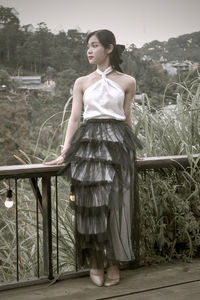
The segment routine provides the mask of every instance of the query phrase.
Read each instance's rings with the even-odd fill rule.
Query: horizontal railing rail
[[[16,231],[15,235],[16,241],[16,281],[4,283],[0,284],[0,290],[13,288],[13,287],[29,285],[51,280],[58,276],[59,272],[59,250],[58,245],[59,241],[58,234],[58,226],[59,228],[58,219],[58,204],[57,181],[57,176],[60,176],[59,172],[62,168],[62,165],[26,164],[28,165],[0,166],[0,180],[14,180],[15,184],[15,213]],[[18,195],[17,183],[19,179],[29,179],[36,201],[36,218],[37,222],[36,226],[37,246],[37,278],[30,280],[20,280],[19,275],[19,259],[18,234],[19,228]],[[144,170],[153,169],[191,167],[192,164],[200,165],[200,156],[196,154],[190,157],[185,155],[177,156],[170,156],[150,157],[137,160],[137,167],[139,172]],[[56,203],[56,242],[57,264],[57,275],[53,273],[52,258],[52,205],[52,196],[51,192],[52,184],[51,178],[55,177]],[[41,276],[39,271],[40,267],[39,250],[39,232],[38,211],[41,211],[43,234],[42,236],[43,240],[43,273]],[[68,272],[67,274],[63,274],[65,278],[79,276],[86,274],[86,270],[79,271],[76,264],[75,272]],[[41,178],[41,191],[38,185],[38,178]]]
[[[45,177],[59,175],[58,174],[62,167],[62,165],[55,165],[33,164],[28,164],[26,165],[0,166],[0,179],[5,178],[22,178],[41,177]],[[191,165],[191,161],[187,155],[181,155],[177,156],[169,156],[149,157],[137,160],[138,170],[164,168],[180,167],[181,166],[186,167]],[[200,157],[199,153],[191,156],[194,160]],[[197,163],[200,164],[200,162]]]

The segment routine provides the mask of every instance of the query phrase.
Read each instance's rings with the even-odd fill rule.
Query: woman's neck
[[[106,64],[108,63],[105,64],[97,65],[97,67],[100,71],[104,72],[107,68],[111,66],[110,63]]]

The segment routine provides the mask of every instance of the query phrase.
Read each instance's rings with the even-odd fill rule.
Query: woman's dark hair
[[[125,48],[125,46],[123,45],[116,44],[116,39],[114,35],[111,31],[104,29],[100,30],[94,31],[88,34],[86,38],[86,42],[88,43],[89,39],[94,35],[98,38],[99,42],[107,49],[111,43],[114,47],[113,50],[110,54],[110,63],[113,68],[118,71],[123,72],[120,66],[120,65],[123,61],[121,57],[121,55]]]

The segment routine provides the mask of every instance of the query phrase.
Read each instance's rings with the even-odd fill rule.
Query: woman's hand
[[[47,162],[44,163],[44,165],[61,165],[63,163],[64,159],[64,158],[61,154],[57,159]]]

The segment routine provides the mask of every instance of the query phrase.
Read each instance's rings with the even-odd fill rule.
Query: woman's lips
[[[92,56],[88,56],[88,59],[92,59],[94,57]]]

